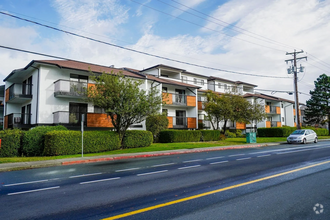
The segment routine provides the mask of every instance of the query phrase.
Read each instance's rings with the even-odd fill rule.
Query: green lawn
[[[193,142],[171,143],[155,143],[148,147],[138,148],[125,149],[105,152],[88,154],[84,154],[84,157],[94,156],[109,155],[109,156],[118,154],[133,153],[145,152],[160,151],[168,150],[187,149],[200,148],[220,146],[238,145],[242,144],[246,144],[246,138],[229,138],[223,141],[205,142]],[[16,157],[0,158],[0,163],[24,162],[35,161],[51,160],[55,159],[74,158],[81,157],[81,153],[76,155],[55,156],[41,157]],[[286,141],[286,138],[281,138],[275,137],[273,138],[257,138],[257,143],[278,142]]]

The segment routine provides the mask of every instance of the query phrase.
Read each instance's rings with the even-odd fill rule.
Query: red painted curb
[[[267,144],[263,145],[264,144],[258,144],[260,145],[241,146],[229,147],[223,148],[221,147],[209,149],[198,149],[175,152],[163,153],[159,152],[161,153],[148,154],[148,153],[140,155],[125,156],[113,157],[99,158],[82,160],[63,162],[62,161],[62,165],[69,165],[87,163],[99,162],[108,161],[128,159],[139,158],[152,157],[163,156],[174,155],[192,153],[207,152],[211,151],[228,150],[236,149],[253,148],[268,146]]]

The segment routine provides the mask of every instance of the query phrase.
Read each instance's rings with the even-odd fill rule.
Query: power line
[[[319,61],[319,63],[324,63],[321,65],[324,65],[328,67],[329,68],[330,68],[330,64],[319,59],[313,55],[309,53],[308,54],[308,55],[314,57],[315,58],[314,61],[315,59]],[[307,52],[306,53],[307,55]]]
[[[221,26],[229,28],[234,31],[248,36],[259,40],[265,41],[265,42],[273,44],[292,49],[295,47],[288,45],[284,44],[268,38],[254,33],[242,28],[240,28],[236,26],[216,18],[212,16],[206,14],[200,11],[194,9],[181,3],[174,0],[171,0],[174,2],[191,10],[201,14],[205,16],[221,22],[225,24],[221,24],[195,14],[187,11],[175,6],[161,0],[157,0],[160,2],[164,4],[184,12],[185,13],[189,14],[202,19],[213,23]],[[250,34],[243,33],[246,32]],[[240,29],[241,30],[236,30],[236,29]]]
[[[232,38],[233,38],[249,43],[259,46],[274,50],[278,51],[285,52],[284,50],[280,50],[276,48],[270,47],[256,43],[246,40],[230,35],[214,29],[208,28],[204,26],[190,21],[182,18],[177,17],[168,13],[162,11],[152,7],[145,4],[143,4],[133,0],[130,0],[135,3],[153,10],[164,14],[175,18],[186,22],[200,27],[206,29],[216,32],[220,33],[221,34],[226,35]]]
[[[137,50],[121,46],[92,38],[81,35],[71,32],[67,31],[54,27],[37,22],[27,19],[23,18],[4,12],[0,11],[0,15],[1,14],[15,18],[21,20],[41,26],[61,32],[81,38],[96,42],[107,45],[119,48],[125,50],[145,55],[152,57],[154,57],[165,60],[172,61],[177,63],[184,64],[201,68],[218,71],[223,72],[236,74],[250,76],[268,78],[281,78],[290,79],[287,77],[274,76],[260,75],[247,73],[228,70],[221,69],[213,67],[210,67],[202,65],[186,62],[177,60],[170,58],[157,55]]]

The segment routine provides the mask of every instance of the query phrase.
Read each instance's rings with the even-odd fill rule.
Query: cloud
[[[180,9],[174,9],[172,13],[172,15],[177,16],[181,15],[183,13],[188,10],[190,9],[188,8],[194,8],[204,2],[206,1],[204,0],[172,0],[176,3],[174,4],[173,5],[171,1],[171,5],[172,5],[179,8]]]

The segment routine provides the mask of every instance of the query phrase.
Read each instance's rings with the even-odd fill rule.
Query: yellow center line
[[[141,213],[160,208],[187,201],[202,197],[213,194],[240,187],[270,179],[289,174],[303,170],[322,165],[329,163],[330,163],[330,159],[329,161],[327,161],[315,164],[300,168],[284,172],[269,176],[242,183],[223,188],[203,193],[188,197],[176,200],[174,200],[170,202],[164,203],[133,211],[114,216],[112,217],[102,219],[104,220],[110,220],[117,219],[130,216]]]

